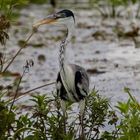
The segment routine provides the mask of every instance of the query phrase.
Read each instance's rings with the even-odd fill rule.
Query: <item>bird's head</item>
[[[71,26],[74,25],[75,21],[75,18],[73,12],[69,10],[65,9],[66,10],[62,10],[58,12],[48,16],[48,17],[35,23],[33,26],[35,28],[37,28],[41,25],[47,24],[60,25],[65,25],[68,29],[70,25]]]
[[[37,28],[41,25],[49,24],[56,25],[61,25],[66,27],[67,29],[67,33],[66,40],[69,41],[73,35],[73,32],[75,32],[74,27],[75,29],[75,18],[73,12],[69,10],[65,9],[66,10],[62,10],[58,12],[48,16],[48,17],[37,22],[33,25],[33,29],[35,29],[35,32]]]

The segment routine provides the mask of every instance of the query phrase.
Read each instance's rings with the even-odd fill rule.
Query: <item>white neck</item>
[[[65,24],[66,29],[67,27],[67,35],[66,42],[70,42],[73,35],[74,35],[75,29],[75,25],[74,21],[72,17],[68,17],[70,18],[66,19]]]
[[[65,24],[64,24],[66,28],[66,36],[63,40],[60,45],[60,52],[59,59],[60,67],[60,71],[62,69],[65,63],[65,51],[67,44],[71,41],[72,35],[74,31],[74,22],[71,16],[69,19],[68,18],[66,22],[65,20]]]

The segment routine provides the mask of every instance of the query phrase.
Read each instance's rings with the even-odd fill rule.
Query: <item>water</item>
[[[91,72],[89,73],[90,81],[90,89],[95,87],[101,95],[105,96],[111,99],[111,103],[115,105],[117,101],[127,100],[128,98],[127,94],[123,90],[124,87],[129,87],[132,93],[136,98],[136,99],[140,100],[140,73],[140,49],[135,47],[133,40],[130,38],[118,38],[115,33],[114,30],[118,22],[127,31],[131,30],[131,21],[123,18],[111,19],[103,19],[99,15],[95,16],[95,11],[89,10],[79,10],[73,10],[76,14],[76,23],[77,23],[75,35],[76,36],[75,41],[67,46],[67,55],[66,55],[68,63],[75,63],[82,66],[87,70]],[[21,54],[17,57],[12,65],[11,64],[10,70],[16,72],[22,73],[23,67],[28,59],[32,59],[35,63],[28,73],[24,76],[23,81],[21,85],[23,88],[23,92],[35,87],[39,86],[51,81],[55,81],[57,76],[57,72],[59,71],[58,60],[59,49],[60,41],[63,35],[64,29],[62,28],[51,26],[42,26],[36,34],[31,38],[30,43],[27,48],[23,49]],[[21,11],[21,16],[19,19],[19,26],[13,26],[10,32],[11,37],[7,44],[7,48],[6,52],[10,58],[19,48],[18,44],[18,40],[24,40],[30,33],[32,29],[32,24],[36,21],[41,19],[47,16],[48,14],[47,6],[43,6],[41,5],[37,6],[33,5]],[[42,94],[46,94],[55,89],[55,85],[54,85],[40,89],[36,91]],[[11,79],[15,79],[10,77],[11,78],[3,78],[0,82],[5,82],[5,86],[11,83]],[[34,48],[32,44],[39,44],[42,43],[42,47],[38,48]],[[38,58],[42,54],[46,59],[41,61]],[[20,100],[24,102],[28,100],[28,96]],[[122,25],[126,22],[126,26]]]

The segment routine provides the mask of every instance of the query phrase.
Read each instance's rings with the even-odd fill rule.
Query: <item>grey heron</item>
[[[34,28],[38,28],[40,25],[47,24],[51,24],[58,25],[56,24],[62,25],[66,27],[66,35],[64,39],[62,41],[60,45],[60,49],[59,60],[60,70],[58,74],[56,88],[57,86],[57,93],[59,96],[61,100],[61,106],[64,113],[65,113],[66,110],[65,105],[65,101],[70,101],[74,103],[75,102],[79,102],[80,112],[81,116],[83,116],[85,105],[85,98],[88,94],[89,90],[89,79],[85,69],[82,67],[78,65],[74,64],[67,64],[67,62],[65,60],[65,50],[67,45],[71,39],[72,34],[74,30],[75,24],[75,18],[73,12],[69,10],[65,9],[66,10],[62,10],[49,16],[45,19],[39,21],[33,25]]]

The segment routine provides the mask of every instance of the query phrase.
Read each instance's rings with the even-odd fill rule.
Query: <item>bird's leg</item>
[[[62,109],[63,115],[63,120],[64,130],[64,134],[66,134],[66,115],[67,117],[66,110],[66,105],[65,101],[61,100],[60,99],[60,104]]]
[[[81,126],[80,139],[83,140],[85,139],[84,130],[84,126],[83,121],[84,117],[85,105],[85,100],[81,100],[79,103],[79,109],[80,107],[79,116],[80,124]]]
[[[62,109],[63,116],[62,120],[63,118],[63,131],[65,135],[66,133],[66,114],[67,116],[66,111],[66,104],[64,100],[59,99],[61,109]],[[57,96],[59,97],[60,96],[60,92],[61,86],[62,86],[60,82],[58,82],[56,86],[57,90]]]

